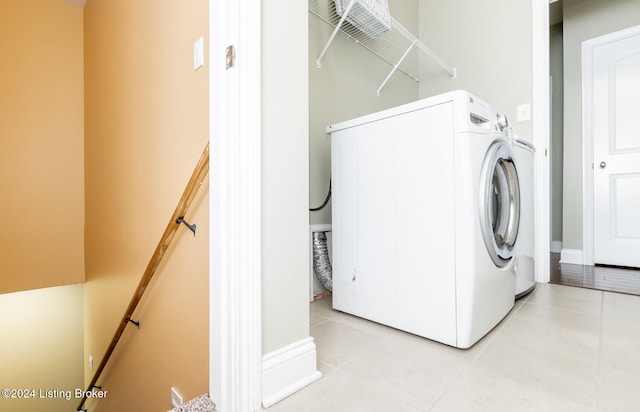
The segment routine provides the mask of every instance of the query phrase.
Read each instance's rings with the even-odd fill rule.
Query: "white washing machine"
[[[534,203],[534,169],[535,147],[534,145],[514,135],[512,138],[512,146],[517,162],[517,168],[520,186],[521,203],[520,224],[518,238],[518,254],[516,262],[516,286],[515,297],[518,299],[527,295],[535,289],[535,252]]]
[[[335,309],[406,331],[459,348],[468,348],[490,331],[510,310],[514,304],[516,244],[519,220],[519,187],[514,156],[507,134],[506,119],[483,101],[464,91],[455,91],[330,126],[332,153],[333,305]]]

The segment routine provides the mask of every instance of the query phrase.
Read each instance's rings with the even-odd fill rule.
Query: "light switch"
[[[528,102],[527,104],[522,104],[517,106],[517,121],[521,122],[522,121],[526,121],[531,120],[531,106]]]
[[[194,70],[196,70],[204,65],[204,48],[203,39],[201,36],[199,39],[194,42],[193,52],[194,56]]]

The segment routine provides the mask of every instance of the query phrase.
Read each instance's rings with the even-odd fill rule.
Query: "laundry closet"
[[[532,52],[531,35],[532,13],[530,0],[489,0],[478,2],[463,0],[388,0],[390,15],[409,31],[448,65],[457,69],[455,78],[425,55],[419,63],[427,63],[413,78],[400,71],[390,74],[395,64],[384,60],[339,32],[323,54],[334,28],[308,10],[317,0],[309,0],[303,4],[282,0],[262,4],[262,137],[261,141],[262,217],[261,317],[263,365],[268,365],[263,373],[263,399],[274,401],[282,395],[282,386],[291,387],[317,379],[315,347],[309,333],[309,320],[311,240],[311,227],[315,225],[332,225],[330,200],[325,208],[312,212],[308,209],[320,206],[327,196],[331,178],[331,138],[326,132],[326,126],[454,90],[468,90],[502,111],[511,121],[519,136],[532,136],[531,120],[517,121],[517,106],[532,104]],[[294,355],[306,365],[302,376],[288,373],[289,357]],[[322,0],[332,6],[334,0]],[[322,54],[322,58],[318,69],[317,59]]]
[[[530,109],[531,95],[531,44],[521,44],[521,39],[530,39],[531,12],[527,1],[505,2],[501,1],[475,2],[455,1],[446,3],[429,0],[402,1],[398,0],[380,1],[379,5],[388,5],[390,16],[419,41],[426,51],[391,38],[395,33],[381,35],[362,47],[359,37],[371,38],[345,21],[333,40],[334,26],[340,25],[340,15],[326,11],[340,10],[348,0],[309,0],[309,172],[310,208],[319,208],[327,198],[331,179],[331,138],[325,131],[328,125],[454,90],[465,89],[479,96],[496,107],[510,119],[513,127],[520,136],[532,136],[531,121],[521,116],[518,122],[517,107]],[[326,230],[331,228],[331,201],[326,206],[310,213],[310,239],[314,230]],[[312,276],[309,297],[324,290]],[[390,57],[385,48],[389,47],[408,52],[406,56],[401,52]],[[331,243],[331,232],[326,233]]]

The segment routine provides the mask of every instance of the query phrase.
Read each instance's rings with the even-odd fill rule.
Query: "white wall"
[[[531,0],[487,0],[479,1],[457,0],[420,0],[419,5],[420,39],[446,62],[457,69],[457,76],[454,80],[442,75],[431,78],[422,78],[420,84],[420,96],[425,97],[457,89],[465,89],[494,106],[510,120],[515,133],[528,140],[532,140],[532,121],[516,122],[516,105],[532,102],[532,27]]]
[[[309,168],[308,104],[309,100],[308,83],[307,2],[288,0],[270,0],[262,6],[262,237],[262,341],[263,355],[309,336],[308,274],[309,266],[308,246]]]
[[[340,33],[331,45],[322,62],[322,68],[316,68],[316,60],[332,32],[333,28],[309,12],[309,33],[308,37],[309,49],[309,106],[310,110],[309,125],[310,203],[311,207],[318,207],[326,197],[330,176],[330,137],[324,132],[327,125],[413,101],[418,98],[418,84],[401,73],[395,73],[382,92],[381,96],[376,96],[376,90],[391,70],[391,66]],[[389,0],[390,14],[404,26],[418,35],[418,23],[417,16],[418,0]],[[320,211],[310,213],[310,224],[331,223],[331,203]]]
[[[582,141],[581,118],[582,97],[581,88],[581,45],[583,41],[632,26],[640,24],[640,1],[618,0],[563,0],[564,25],[564,153],[564,176],[563,186],[564,190],[563,209],[563,248],[582,250],[582,221],[583,217],[582,200]]]

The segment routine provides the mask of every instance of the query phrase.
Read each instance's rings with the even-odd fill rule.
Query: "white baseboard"
[[[313,338],[309,337],[263,356],[262,389],[262,408],[268,408],[273,405],[308,385],[319,379],[323,375],[317,370],[316,347]]]
[[[562,249],[562,245],[563,245],[562,241],[551,241],[550,250],[550,252],[555,253],[561,253]]]
[[[583,263],[583,251],[574,249],[562,249],[561,253],[560,262],[561,263],[573,264],[577,264],[582,265]]]

